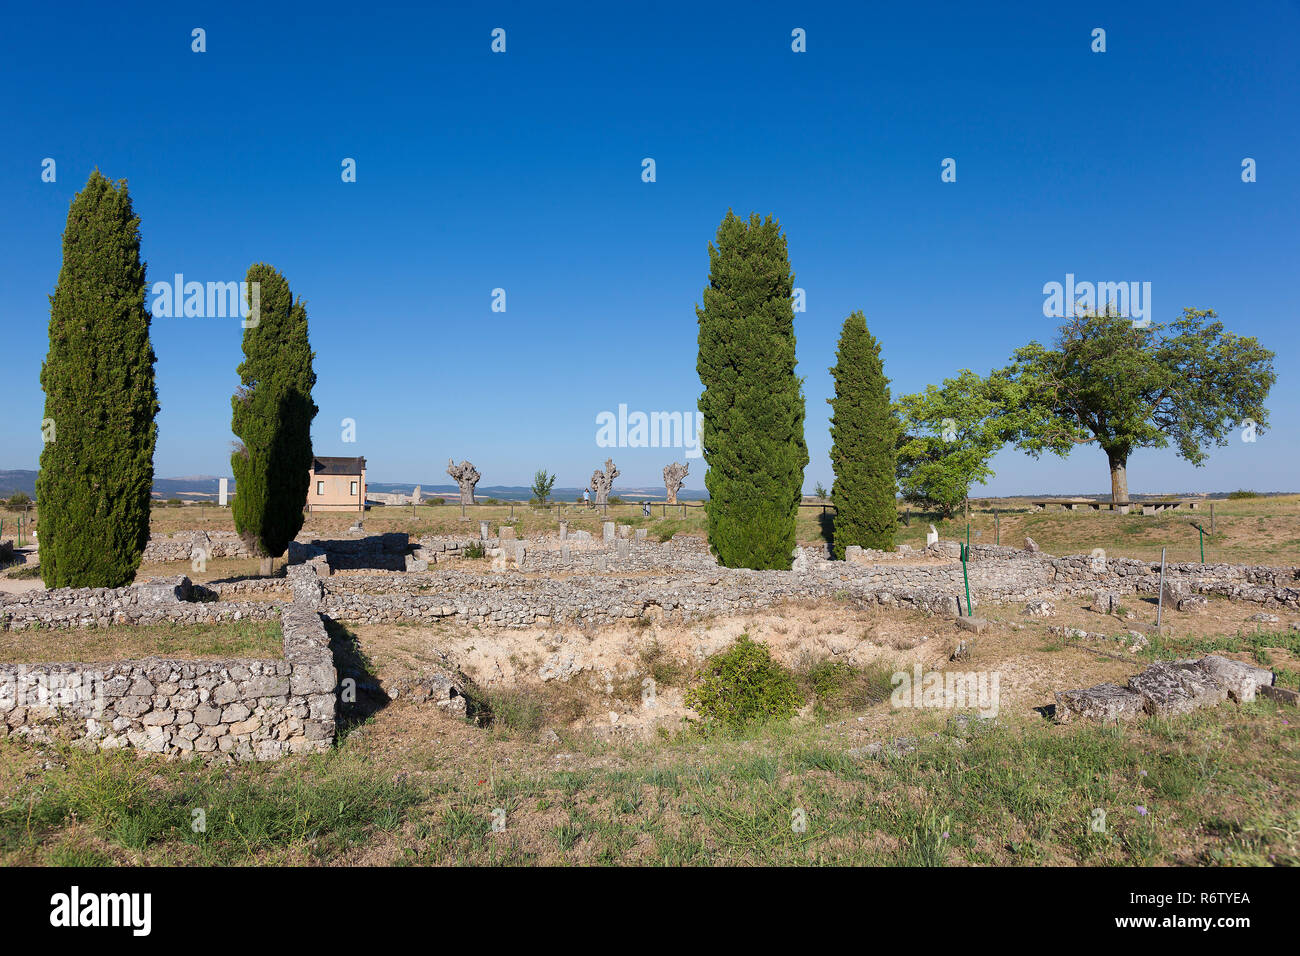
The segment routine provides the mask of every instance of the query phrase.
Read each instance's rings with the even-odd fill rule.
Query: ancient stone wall
[[[284,659],[176,660],[153,658],[102,663],[58,663],[0,666],[0,736],[65,740],[106,749],[129,747],[160,754],[225,754],[237,760],[270,760],[286,754],[328,750],[334,738],[337,676],[325,629],[319,615],[307,609],[287,608],[281,618],[284,641]]]
[[[196,624],[248,618],[263,620],[277,617],[279,610],[275,604],[267,602],[223,602],[195,600],[208,590],[192,586],[187,578],[161,579],[116,589],[98,588],[65,588],[42,591],[33,590],[12,594],[0,594],[0,630],[22,630],[28,628],[106,627],[112,625],[145,625],[165,623]]]
[[[952,616],[964,605],[966,583],[949,541],[922,552],[882,555],[860,552],[847,561],[829,561],[824,547],[798,549],[792,571],[755,571],[720,568],[701,539],[681,536],[662,544],[611,522],[602,537],[580,532],[517,542],[507,527],[498,539],[424,538],[412,554],[406,534],[292,543],[285,577],[193,585],[183,576],[115,589],[63,589],[0,595],[0,630],[281,618],[284,636],[284,660],[187,661],[151,659],[93,664],[0,665],[0,734],[61,736],[103,747],[133,747],[161,753],[216,753],[239,759],[270,759],[284,754],[328,748],[333,739],[337,677],[321,615],[357,622],[452,620],[485,627],[524,627],[562,623],[586,627],[645,617],[689,621],[804,600],[914,608]],[[1098,555],[1054,557],[1034,551],[974,545],[967,571],[973,602],[1010,602],[1083,594],[1158,594],[1160,564]],[[1300,569],[1185,563],[1166,567],[1168,594],[1214,596],[1300,610]],[[457,560],[469,544],[482,544],[495,570]],[[281,594],[291,602],[212,600],[242,593]],[[191,547],[176,559],[189,559],[198,537],[175,536]],[[391,574],[392,563],[411,570]]]
[[[147,563],[158,563],[170,561],[191,561],[195,556],[195,549],[202,549],[208,559],[252,556],[239,537],[234,532],[218,531],[185,531],[169,536],[154,535],[150,537],[144,550],[142,560]]]

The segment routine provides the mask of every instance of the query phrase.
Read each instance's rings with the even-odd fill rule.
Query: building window
[[[351,496],[356,497],[358,493],[358,482],[353,480],[350,484],[350,492]]]
[[[324,484],[323,480],[318,480],[317,483],[316,493],[319,497],[324,495]]]

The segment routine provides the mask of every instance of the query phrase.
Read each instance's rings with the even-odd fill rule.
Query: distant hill
[[[524,486],[490,486],[479,484],[475,491],[476,499],[495,498],[505,501],[528,501],[531,496],[531,488]],[[642,500],[663,501],[666,490],[661,486],[654,488],[644,486],[634,487],[622,487],[616,484],[611,494],[624,500]],[[459,500],[459,486],[448,484],[420,484],[422,496],[446,497],[450,500]],[[416,483],[395,483],[370,481],[367,486],[369,491],[390,494],[412,494]],[[564,501],[572,501],[580,499],[583,489],[579,487],[558,487],[552,490],[552,498]],[[704,500],[707,496],[705,491],[684,489],[678,495],[680,500]]]
[[[18,492],[24,492],[30,497],[35,498],[35,483],[38,472],[23,470],[0,471],[0,497],[9,497]]]
[[[172,478],[154,478],[153,493],[155,498],[190,500],[216,500],[219,491],[218,476],[196,475]],[[20,491],[35,499],[36,470],[0,470],[0,498],[6,498]],[[531,496],[531,488],[524,486],[493,486],[480,484],[475,491],[477,499],[494,498],[505,501],[527,501]],[[616,484],[612,493],[624,501],[662,501],[666,495],[663,486],[623,486]],[[422,495],[458,499],[458,487],[453,484],[439,483],[421,485]],[[412,494],[416,483],[372,482],[367,485],[372,492]],[[977,499],[1007,497],[1081,497],[1107,499],[1109,492],[1074,494],[975,495]],[[578,486],[553,489],[552,497],[565,502],[580,499],[583,489]],[[682,501],[702,501],[708,497],[704,490],[683,489],[678,496]],[[1212,499],[1225,499],[1228,493],[1216,492],[1206,496]],[[1135,494],[1131,496],[1134,500],[1163,496]],[[1176,492],[1168,494],[1184,497],[1197,492]],[[1259,492],[1265,497],[1289,492]],[[229,489],[234,493],[235,481],[229,478]]]

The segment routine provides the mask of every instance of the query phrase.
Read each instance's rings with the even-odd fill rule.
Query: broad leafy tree
[[[789,570],[796,541],[796,522],[808,452],[803,434],[805,407],[801,380],[797,377],[793,320],[792,280],[786,240],[777,221],[754,214],[747,221],[728,211],[709,250],[711,280],[703,292],[703,306],[696,309],[699,327],[697,368],[704,389],[698,404],[703,418],[702,449],[708,468],[704,481],[710,497],[705,506],[710,546],[722,566]]]
[[[1206,460],[1208,446],[1225,446],[1236,428],[1253,426],[1262,433],[1269,419],[1264,403],[1275,380],[1273,354],[1254,338],[1227,332],[1214,311],[1189,308],[1173,323],[1142,327],[1110,310],[1078,316],[1060,328],[1054,348],[1034,342],[1014,352],[1012,365],[998,374],[1011,387],[1004,424],[1018,446],[1036,457],[1046,450],[1065,457],[1078,444],[1095,443],[1108,456],[1112,501],[1129,501],[1127,470],[1128,457],[1137,449],[1175,447],[1179,456],[1198,466]]]
[[[896,406],[902,427],[897,456],[897,474],[904,499],[918,505],[934,507],[943,517],[951,517],[968,501],[971,487],[993,476],[990,461],[1006,441],[1002,421],[1009,390],[1006,380],[995,375],[987,379],[965,368],[955,378],[945,379],[940,386],[929,385],[923,392],[902,396]]]
[[[549,474],[545,469],[539,469],[535,474],[531,490],[533,499],[539,504],[545,505],[550,497],[557,477]]]
[[[120,587],[132,582],[148,539],[158,405],[149,314],[145,307],[146,267],[140,257],[140,219],[135,215],[125,180],[114,184],[96,170],[72,201],[63,237],[63,261],[51,306],[48,353],[40,375],[46,398],[42,431],[45,440],[36,487],[39,506],[40,570],[47,587]]]

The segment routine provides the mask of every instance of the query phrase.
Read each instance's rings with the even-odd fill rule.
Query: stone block
[[[1132,690],[1108,682],[1086,689],[1059,692],[1055,696],[1055,706],[1054,719],[1058,722],[1065,722],[1076,717],[1101,720],[1131,719],[1144,712],[1144,698]]]
[[[1253,701],[1259,688],[1273,684],[1274,674],[1269,670],[1217,655],[1209,655],[1199,662],[1200,668],[1212,679],[1226,687],[1230,696],[1239,703]]]

